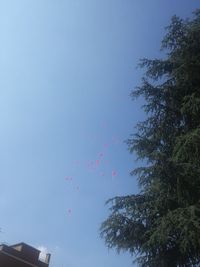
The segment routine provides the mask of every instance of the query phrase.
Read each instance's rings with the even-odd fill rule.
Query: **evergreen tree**
[[[147,115],[147,119],[137,124],[137,133],[132,135],[127,142],[130,152],[135,153],[141,161],[145,162],[144,166],[134,169],[131,175],[137,175],[140,188],[140,194],[114,198],[107,201],[110,206],[110,216],[101,224],[101,234],[109,248],[115,248],[119,251],[124,250],[136,255],[139,266],[171,267],[180,266],[200,266],[200,10],[196,10],[192,19],[183,20],[176,16],[172,17],[171,25],[167,27],[167,33],[162,42],[162,48],[166,53],[166,58],[153,60],[145,59],[141,60],[140,66],[146,69],[141,86],[137,87],[131,94],[134,99],[141,96],[145,99],[144,109]]]

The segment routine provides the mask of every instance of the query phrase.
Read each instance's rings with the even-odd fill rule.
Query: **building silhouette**
[[[50,254],[46,254],[46,259],[43,261],[39,259],[39,257],[40,251],[37,249],[24,243],[20,243],[13,245],[9,246],[5,244],[0,245],[0,266],[3,267],[47,267],[49,266],[50,258]]]

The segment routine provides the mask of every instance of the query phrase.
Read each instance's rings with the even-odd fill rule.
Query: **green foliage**
[[[140,194],[113,198],[106,203],[110,206],[110,216],[101,224],[101,234],[109,248],[115,248],[119,251],[124,250],[137,255],[137,263],[143,267],[164,266],[200,266],[200,10],[195,10],[192,20],[183,20],[175,16],[173,18],[162,43],[162,48],[166,53],[166,59],[156,59],[152,60],[146,59],[141,60],[140,67],[145,68],[146,72],[141,85],[132,92],[133,99],[142,96],[146,102],[143,108],[147,114],[147,119],[137,124],[137,133],[132,135],[127,142],[130,152],[137,154],[139,160],[145,160],[146,166],[135,169],[131,174],[137,176],[141,190]]]

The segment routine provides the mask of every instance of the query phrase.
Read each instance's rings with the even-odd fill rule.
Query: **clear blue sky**
[[[109,213],[103,203],[109,198],[118,195],[124,195],[138,192],[137,183],[128,173],[136,166],[134,155],[130,155],[123,141],[132,133],[136,122],[143,119],[144,115],[140,108],[141,102],[132,102],[129,96],[131,89],[140,83],[141,71],[136,68],[139,58],[145,57],[152,58],[162,56],[159,50],[165,27],[169,24],[171,16],[175,14],[186,17],[191,15],[192,10],[200,6],[200,1],[196,0],[136,0],[17,0],[0,1],[0,182],[0,225],[2,229],[0,241],[11,244],[23,241],[36,247],[43,246],[52,254],[51,267],[111,267],[132,266],[132,261],[128,254],[119,254],[106,248],[103,240],[99,238],[99,226]]]

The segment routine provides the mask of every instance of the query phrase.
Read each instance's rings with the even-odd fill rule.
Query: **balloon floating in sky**
[[[113,170],[112,173],[112,177],[116,176],[117,175],[116,171]]]
[[[110,165],[106,155],[107,148],[111,148],[112,146],[112,144],[118,144],[120,143],[120,139],[116,136],[114,136],[113,135],[112,140],[111,144],[108,140],[108,142],[103,144],[103,148],[105,149],[99,151],[99,152],[93,160],[89,160],[85,161],[84,162],[83,166],[87,167],[85,168],[92,171],[98,171],[98,174],[102,177],[107,176],[108,172],[112,172],[111,173],[111,178],[114,182],[115,179],[114,179],[117,175],[117,171],[113,169],[113,171],[110,167]],[[74,160],[73,162],[77,169],[79,169],[81,165],[79,160]],[[65,177],[65,180],[73,183],[73,176],[68,175],[68,176]],[[75,190],[78,192],[80,191],[80,187],[78,185],[74,185],[73,188]],[[68,216],[71,216],[72,214],[72,209],[69,208],[67,211]],[[108,171],[108,167],[111,170],[109,171]],[[101,170],[98,169],[101,167]]]
[[[71,214],[72,212],[72,210],[70,209],[68,209],[68,214]]]
[[[67,176],[66,175],[65,180],[69,180],[68,181],[73,179],[72,176]]]

